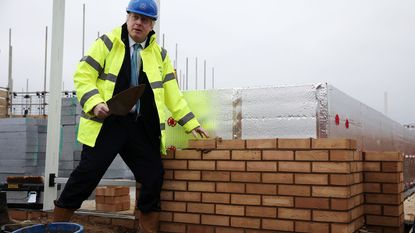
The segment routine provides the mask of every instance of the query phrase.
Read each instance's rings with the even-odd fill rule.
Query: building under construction
[[[210,135],[211,139],[197,140],[186,134],[176,120],[171,117],[161,124],[166,128],[168,154],[162,159],[165,171],[161,199],[160,232],[167,233],[262,233],[297,232],[334,233],[378,232],[382,233],[409,232],[415,217],[414,195],[415,185],[415,132],[411,125],[402,125],[327,83],[317,83],[304,85],[200,90],[184,91],[184,95],[194,114]],[[81,111],[75,91],[62,91],[62,55],[64,23],[64,0],[54,0],[52,38],[50,91],[16,92],[11,88],[12,80],[9,71],[9,87],[0,89],[0,231],[19,233],[23,226],[36,224],[49,225],[52,218],[51,209],[71,173],[81,159],[82,145],[76,141]],[[75,213],[72,221],[84,226],[85,232],[136,232],[139,215],[135,208],[140,185],[118,155],[93,193]],[[30,221],[14,223],[11,219]],[[81,232],[79,227],[69,232]]]

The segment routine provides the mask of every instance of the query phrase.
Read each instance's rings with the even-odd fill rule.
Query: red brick
[[[402,202],[401,195],[387,194],[365,194],[365,197],[366,203],[373,204],[391,204],[391,205],[395,204],[399,204]]]
[[[160,221],[170,222],[173,221],[173,213],[171,212],[160,212]]]
[[[401,162],[382,162],[382,172],[402,172],[403,170],[403,163]]]
[[[403,204],[399,204],[401,205],[392,205],[394,206],[384,205],[383,208],[383,215],[388,216],[397,216],[397,217],[401,216],[404,212]]]
[[[329,199],[327,198],[311,198],[299,197],[295,197],[295,207],[298,208],[320,209],[329,209]]]
[[[231,172],[231,181],[236,182],[260,182],[261,178],[261,173],[255,172]]]
[[[217,192],[234,193],[245,193],[245,184],[241,183],[216,183],[216,190]]]
[[[351,196],[354,196],[358,194],[362,194],[364,192],[363,189],[363,184],[361,183],[359,184],[355,184],[350,187],[351,189]]]
[[[274,218],[276,218],[277,214],[277,208],[273,207],[266,207],[262,206],[258,207],[254,206],[246,206],[246,216],[255,217]]]
[[[381,171],[381,162],[363,162],[363,171]]]
[[[217,204],[216,207],[216,214],[223,215],[241,216],[244,216],[245,208],[244,206],[230,205],[225,205]]]
[[[277,140],[275,139],[254,139],[250,140],[246,140],[246,148],[251,149],[270,149],[277,148]]]
[[[184,201],[188,202],[189,201],[196,202],[200,202],[201,198],[201,193],[199,192],[182,192],[176,191],[174,194],[174,200],[177,201]]]
[[[365,182],[370,182],[389,183],[399,183],[400,179],[400,173],[387,173],[371,172],[367,172],[364,174],[364,178]]]
[[[213,214],[215,210],[215,206],[214,204],[200,203],[187,203],[187,212],[194,213],[202,213]]]
[[[363,161],[363,152],[361,151],[354,151],[354,161]]]
[[[187,169],[187,161],[185,160],[164,160],[163,163],[163,167],[166,169]]]
[[[167,201],[163,201],[161,202],[161,206],[163,210],[163,211],[167,211],[182,212],[186,211],[186,203],[184,202],[175,202]]]
[[[317,139],[312,139],[312,149],[356,149],[356,147],[357,145],[355,140],[347,139],[343,139],[325,138],[321,138]]]
[[[330,161],[354,161],[354,151],[350,150],[331,150],[330,153]]]
[[[350,163],[344,162],[313,162],[312,165],[312,170],[313,172],[326,173],[349,173],[351,172]]]
[[[365,204],[364,206],[364,210],[365,214],[374,215],[381,215],[382,213],[382,205]]]
[[[104,204],[116,204],[121,203],[130,202],[130,195],[125,195],[123,196],[104,196]]]
[[[246,184],[246,193],[249,194],[269,194],[267,195],[277,194],[277,185],[267,184]]]
[[[234,227],[230,228],[220,227],[215,227],[215,233],[244,233],[245,231],[244,229],[236,228],[232,228]]]
[[[289,172],[310,172],[311,170],[311,163],[309,162],[278,162],[278,171]]]
[[[186,231],[186,224],[178,223],[171,223],[161,222],[160,225],[160,231],[163,232],[180,233],[185,233]]]
[[[207,203],[221,203],[226,204],[230,203],[230,194],[212,193],[202,193],[202,202]]]
[[[196,150],[177,150],[175,153],[175,159],[201,159],[201,152]]]
[[[403,184],[401,183],[397,184],[382,184],[382,192],[386,194],[398,194],[402,192],[403,192]]]
[[[349,198],[351,193],[350,187],[345,187],[327,186],[313,186],[312,189],[312,196],[315,197],[330,197],[345,198]]]
[[[311,211],[309,210],[300,209],[282,208],[278,208],[278,218],[286,219],[301,220],[311,220]]]
[[[173,170],[165,170],[165,172],[163,178],[166,180],[172,180],[174,176],[174,174]],[[135,183],[138,184],[140,183]]]
[[[277,162],[247,162],[247,171],[257,171],[266,172],[264,171],[272,172],[276,172],[277,170]]]
[[[229,160],[230,158],[230,151],[228,150],[212,150],[214,151],[204,152],[203,155],[203,159],[206,160]]]
[[[403,157],[402,153],[396,152],[366,152],[365,151],[364,156],[365,161],[403,161]]]
[[[295,183],[298,184],[312,184],[327,185],[328,183],[328,175],[324,174],[295,174]]]
[[[266,219],[262,219],[262,228],[264,229],[273,230],[286,231],[293,232],[294,230],[294,221],[284,220]]]
[[[231,204],[242,205],[259,205],[261,202],[261,196],[259,195],[249,195],[235,194],[231,194]]]
[[[270,150],[263,150],[263,154],[262,159],[265,160],[294,160],[294,152],[292,151],[288,151]]]
[[[195,232],[200,233],[214,233],[215,229],[213,226],[194,225],[190,225],[189,223],[188,227],[187,232],[191,233]]]
[[[167,191],[163,190],[161,193],[161,200],[173,200],[173,193],[175,192],[171,191]]]
[[[329,157],[329,152],[326,150],[309,150],[307,151],[296,151],[295,154],[295,160],[300,161],[328,161]]]
[[[231,226],[241,228],[248,228],[259,229],[261,223],[260,218],[253,218],[235,217],[231,217]]]
[[[202,215],[201,218],[201,223],[204,224],[208,225],[225,226],[229,226],[230,222],[230,217],[228,216],[207,215]]]
[[[189,164],[188,165],[190,170],[215,170],[215,161],[188,161]]]
[[[230,172],[224,171],[202,171],[202,180],[207,181],[230,181]]]
[[[188,140],[188,148],[195,149],[216,149],[216,140],[214,139],[202,139],[204,140],[196,139],[192,139]]]
[[[352,228],[355,228],[351,225],[353,224],[342,224],[336,223],[338,224],[330,224],[331,226],[331,230],[332,232],[341,233],[353,233],[356,231]]]
[[[174,178],[178,180],[200,180],[201,178],[201,172],[199,171],[190,171],[186,170],[186,171],[179,170],[175,170],[174,173]]]
[[[188,191],[192,191],[209,192],[215,192],[215,183],[213,182],[189,182],[188,187]]]
[[[354,183],[353,180],[353,175],[351,174],[330,174],[330,184],[333,185],[344,185],[342,186],[350,185]]]
[[[200,224],[200,215],[198,214],[180,213],[173,213],[173,220],[176,222],[187,223],[196,224]]]
[[[246,166],[244,161],[217,161],[217,170],[234,171],[245,171],[245,166]]]
[[[96,210],[100,211],[111,212],[121,211],[125,210],[129,210],[130,206],[130,201],[123,203],[110,204],[106,204],[96,203]]]
[[[381,184],[377,183],[364,183],[364,192],[367,193],[380,193],[381,191]]]
[[[399,227],[401,224],[399,217],[380,216],[366,215],[366,221],[368,225],[385,226],[395,227]]]
[[[163,189],[166,190],[182,190],[182,191],[186,190],[187,184],[187,182],[185,181],[173,181],[167,180],[163,182]]]
[[[334,210],[348,210],[353,208],[354,207],[353,203],[351,199],[339,199],[331,198],[330,203],[331,201],[331,209]]]
[[[294,182],[294,177],[293,173],[263,173],[262,176],[262,182],[265,183],[272,183],[281,184],[279,183],[293,184]]]
[[[330,211],[314,210],[313,211],[312,216],[313,216],[312,220],[314,221],[323,222],[344,223],[349,223],[351,219],[351,216],[349,212]]]
[[[106,186],[104,187],[97,187],[96,190],[96,195],[111,196],[120,196],[129,195],[129,191],[130,191],[129,187],[123,186]]]
[[[288,207],[294,207],[294,199],[293,197],[285,196],[262,196],[262,205],[265,206],[271,206]]]
[[[329,233],[329,224],[327,223],[306,222],[304,222],[296,221],[295,224],[295,232],[299,232],[316,233]],[[333,233],[339,233],[334,231],[333,231]]]
[[[233,140],[218,140],[217,143],[217,148],[220,149],[245,149],[245,140],[235,139]]]
[[[236,150],[232,151],[232,160],[261,160],[261,151],[257,150]]]
[[[307,149],[311,148],[311,140],[309,139],[285,139],[279,138],[277,143],[279,149]]]
[[[350,168],[352,173],[355,172],[362,172],[363,170],[363,166],[362,162],[350,162]]]
[[[310,186],[300,185],[278,185],[278,194],[280,195],[299,196],[310,196],[311,192],[310,191]]]

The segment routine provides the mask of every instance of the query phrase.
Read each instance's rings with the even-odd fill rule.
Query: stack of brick
[[[398,153],[365,153],[365,160],[362,152],[357,149],[355,141],[346,139],[264,139],[260,140],[189,140],[189,149],[172,152],[164,161],[166,172],[162,195],[161,232],[252,233],[293,232],[342,233],[353,233],[367,223],[378,232],[400,232],[403,226],[402,209],[402,161]]]
[[[189,140],[189,149],[177,151],[168,155],[164,162],[166,172],[162,195],[161,232],[212,232],[255,233],[288,232],[353,233],[365,224],[365,203],[362,153],[357,150],[355,141],[344,139],[264,139],[262,140]],[[392,164],[385,164],[385,169],[391,169]]]
[[[382,153],[366,152],[364,155],[365,159],[363,168],[365,172],[364,177],[365,185],[364,183],[365,199],[366,201],[365,206],[366,222],[370,230],[377,232],[392,233],[401,232],[401,225],[404,220],[403,205],[403,155],[399,153],[388,152]]]
[[[111,212],[122,211],[130,209],[130,198],[129,187],[117,186],[108,186],[104,187],[96,187],[96,210],[100,211]]]

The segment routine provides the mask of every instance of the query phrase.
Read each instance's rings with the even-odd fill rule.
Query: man
[[[80,104],[83,110],[80,121],[78,136],[78,140],[84,144],[80,163],[71,174],[61,195],[55,202],[54,221],[69,221],[73,213],[92,192],[96,187],[109,166],[118,153],[132,171],[137,181],[142,184],[137,206],[139,213],[139,220],[140,232],[157,232],[160,207],[160,195],[164,171],[162,165],[161,154],[165,154],[165,119],[164,106],[168,107],[174,118],[183,126],[186,131],[202,137],[208,137],[208,133],[202,128],[191,111],[179,90],[172,65],[166,51],[157,44],[153,28],[158,16],[157,4],[152,0],[131,0],[127,8],[127,22],[110,33],[103,36],[94,43],[86,55],[79,64],[74,76],[74,82]],[[127,116],[112,116],[106,103],[112,96],[137,84],[146,84],[143,95]]]

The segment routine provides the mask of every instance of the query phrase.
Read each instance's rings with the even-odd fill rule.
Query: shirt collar
[[[132,46],[138,42],[135,42],[131,37],[131,36],[128,36],[129,40],[129,46],[131,51]],[[142,48],[145,48],[146,43],[147,39],[142,42],[137,44],[140,44]]]

